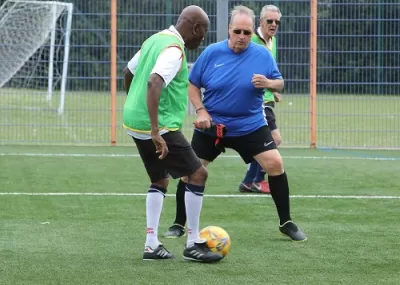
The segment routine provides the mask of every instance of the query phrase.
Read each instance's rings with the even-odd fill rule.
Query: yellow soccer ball
[[[220,253],[224,256],[226,256],[229,252],[231,245],[231,240],[229,235],[223,228],[216,226],[208,226],[201,230],[199,234],[201,239],[205,239],[207,244],[211,251]]]

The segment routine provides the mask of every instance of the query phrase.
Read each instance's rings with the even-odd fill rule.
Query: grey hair
[[[260,19],[263,19],[264,17],[266,12],[268,11],[277,12],[282,16],[282,14],[277,6],[273,5],[265,5],[262,9],[260,13]]]
[[[255,16],[254,11],[247,7],[242,5],[238,5],[240,6],[235,6],[231,12],[231,17],[230,24],[232,24],[233,20],[237,15],[242,14],[246,15],[252,18],[253,24],[254,27],[255,20]]]

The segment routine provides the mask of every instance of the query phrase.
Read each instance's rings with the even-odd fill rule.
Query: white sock
[[[204,196],[196,195],[189,191],[186,191],[185,196],[185,200],[187,219],[187,233],[188,233],[186,246],[189,247],[193,246],[195,242],[199,239],[199,231],[200,215],[202,207],[203,197]]]
[[[148,192],[146,200],[146,210],[147,228],[147,232],[145,246],[149,246],[153,249],[157,248],[159,244],[158,235],[158,229],[160,217],[163,205],[164,195],[160,192]]]

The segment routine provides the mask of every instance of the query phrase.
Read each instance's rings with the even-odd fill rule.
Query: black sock
[[[176,201],[176,217],[174,223],[175,224],[182,225],[180,226],[184,227],[186,223],[186,218],[185,199],[185,195],[186,187],[187,183],[186,183],[180,179],[178,185],[177,184]]]
[[[286,173],[284,172],[283,174],[276,176],[268,176],[268,180],[270,188],[271,195],[273,199],[276,206],[281,225],[290,220],[291,220],[290,213],[289,191],[289,187]]]

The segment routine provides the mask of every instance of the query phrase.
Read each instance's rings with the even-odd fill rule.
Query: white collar
[[[167,30],[171,32],[176,35],[180,42],[184,45],[185,43],[182,37],[175,27],[172,24]]]
[[[265,40],[261,30],[261,27],[258,27],[257,32],[260,38],[263,38],[261,39]]]
[[[267,42],[264,37],[263,35],[260,27],[258,27],[257,32],[260,38],[261,38],[265,41],[267,46],[271,46],[272,44],[272,38]]]

